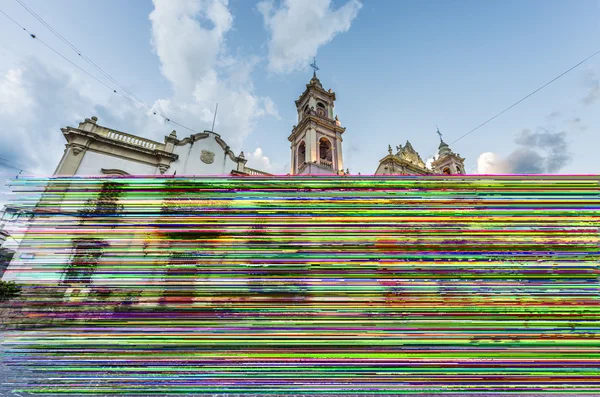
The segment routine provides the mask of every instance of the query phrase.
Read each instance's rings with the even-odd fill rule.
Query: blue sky
[[[296,118],[294,103],[313,73],[307,64],[316,55],[321,83],[337,93],[336,111],[344,127],[344,159],[351,173],[372,174],[388,148],[410,140],[424,160],[435,153],[439,141],[435,132],[437,123],[448,144],[600,48],[600,0],[559,1],[420,1],[296,0],[292,1],[208,0],[160,1],[22,0],[69,41],[150,106],[196,130],[210,129],[214,104],[220,102],[216,130],[237,151],[242,150],[251,157],[249,165],[275,173],[289,172],[289,134]],[[51,174],[62,156],[64,141],[60,129],[96,114],[101,125],[158,140],[175,128],[182,139],[191,132],[165,123],[94,81],[0,15],[0,156],[37,174]],[[451,146],[466,159],[466,170],[471,173],[598,173],[600,137],[600,54],[482,128]],[[13,0],[0,0],[0,8],[47,43],[98,78],[102,77]],[[16,171],[0,167],[4,179]]]

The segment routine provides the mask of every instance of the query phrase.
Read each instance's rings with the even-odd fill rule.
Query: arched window
[[[304,113],[309,113],[310,109],[308,103],[304,108]]]
[[[298,154],[297,152],[298,161],[298,167],[301,167],[306,161],[306,151],[305,142],[303,141],[299,144],[298,149]]]
[[[332,160],[332,146],[330,142],[327,138],[323,137],[319,140],[319,156],[320,160],[325,160],[331,162]]]
[[[317,114],[321,117],[327,117],[327,112],[324,104],[320,102],[318,102],[317,105],[317,110],[316,108]]]
[[[459,174],[463,173],[463,172],[460,166],[457,165],[456,168],[456,172]]]
[[[451,175],[451,172],[449,167],[445,167],[443,170],[443,174],[450,175]]]

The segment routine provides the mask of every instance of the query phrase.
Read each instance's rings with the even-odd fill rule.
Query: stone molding
[[[298,125],[293,128],[291,133],[288,138],[288,141],[293,142],[294,138],[297,133],[302,131],[307,128],[315,128],[316,126],[320,126],[331,131],[335,133],[339,133],[341,139],[341,135],[345,132],[346,128],[335,124],[335,120],[325,119],[312,114],[308,114],[302,119]]]

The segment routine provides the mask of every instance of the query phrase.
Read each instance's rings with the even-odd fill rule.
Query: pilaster
[[[313,163],[317,161],[318,159],[318,149],[316,135],[316,130],[312,125],[311,127],[308,131],[307,129],[307,141],[309,141],[310,142],[308,151],[309,155],[309,157],[307,160],[308,163]]]
[[[336,158],[337,156],[336,166],[338,173],[343,171],[343,165],[342,146],[341,133],[336,133]]]

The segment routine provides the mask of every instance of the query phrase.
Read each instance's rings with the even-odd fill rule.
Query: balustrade
[[[131,135],[110,130],[104,135],[110,139],[122,142],[141,147],[152,150],[157,149],[158,146],[161,145],[155,142],[141,138],[136,137]]]

